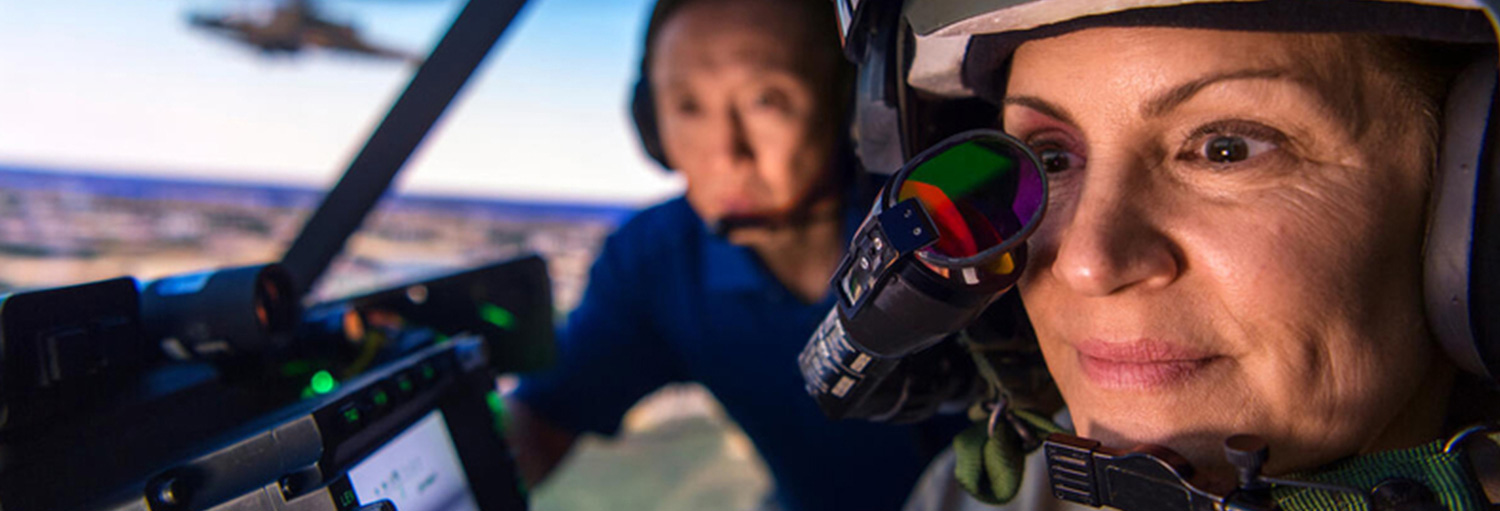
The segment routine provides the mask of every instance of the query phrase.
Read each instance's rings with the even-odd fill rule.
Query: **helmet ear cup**
[[[1452,360],[1464,370],[1493,381],[1500,379],[1500,317],[1494,313],[1500,302],[1500,236],[1500,153],[1500,128],[1490,120],[1500,113],[1500,102],[1496,102],[1496,58],[1493,52],[1486,52],[1460,74],[1450,89],[1444,113],[1438,165],[1432,184],[1427,236],[1423,257],[1423,284],[1429,327]]]
[[[672,166],[668,162],[661,141],[656,116],[655,105],[650,83],[645,77],[643,72],[641,77],[637,80],[633,90],[631,104],[631,114],[639,139],[646,154],[667,170],[671,170]]]

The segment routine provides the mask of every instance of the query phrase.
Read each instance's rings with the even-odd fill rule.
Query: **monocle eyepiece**
[[[970,392],[964,381],[916,382],[916,374],[942,378],[959,373],[924,374],[925,365],[957,362],[970,366],[968,353],[956,350],[924,354],[969,325],[1018,279],[1026,262],[1026,240],[1040,222],[1045,211],[1047,184],[1037,157],[1024,143],[995,130],[973,130],[956,135],[919,154],[892,177],[860,227],[831,282],[839,301],[813,335],[798,359],[807,389],[829,417],[870,419],[917,418],[935,402],[968,395],[911,397],[911,392]],[[896,373],[902,374],[892,385],[884,382]]]

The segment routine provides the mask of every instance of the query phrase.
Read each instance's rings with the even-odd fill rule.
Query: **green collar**
[[[1452,511],[1477,511],[1486,509],[1478,485],[1466,465],[1462,450],[1444,451],[1444,441],[1439,440],[1413,448],[1381,452],[1352,457],[1335,463],[1316,473],[1297,474],[1289,479],[1350,487],[1364,490],[1368,493],[1383,482],[1396,478],[1402,478],[1419,483],[1431,491],[1443,508]],[[1368,510],[1367,501],[1352,495],[1320,490],[1289,487],[1279,487],[1271,493],[1281,508],[1289,511],[1312,510]]]
[[[1430,491],[1442,508],[1451,511],[1479,511],[1487,509],[1480,487],[1467,466],[1462,450],[1445,450],[1443,440],[1416,447],[1370,454],[1345,459],[1314,473],[1297,474],[1285,480],[1357,489],[1367,497],[1380,485],[1399,478],[1418,483]],[[955,475],[961,486],[980,501],[992,504],[1003,504],[1015,497],[1021,485],[1026,451],[1035,448],[1035,442],[1023,442],[1018,429],[1030,429],[1028,436],[1062,431],[1060,427],[1041,416],[1023,411],[1006,413],[1006,423],[1014,427],[995,427],[994,421],[982,421],[960,434],[953,442],[956,456]],[[1277,485],[1271,494],[1280,509],[1287,511],[1370,511],[1370,500],[1354,494],[1329,490]],[[1395,489],[1397,483],[1386,487],[1398,498],[1411,495],[1412,488]]]

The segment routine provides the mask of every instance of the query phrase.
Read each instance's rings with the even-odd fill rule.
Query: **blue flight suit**
[[[576,432],[617,433],[623,414],[642,397],[670,382],[697,381],[709,389],[754,443],[774,479],[777,500],[784,511],[878,511],[899,509],[928,462],[964,424],[961,416],[915,426],[878,424],[857,420],[829,421],[804,389],[796,358],[813,330],[835,304],[833,292],[814,304],[803,303],[767,270],[752,251],[713,235],[682,197],[641,211],[608,239],[592,269],[586,293],[559,336],[559,364],[547,372],[525,376],[514,395],[556,425]],[[844,228],[850,238],[874,197],[873,189],[846,199]]]

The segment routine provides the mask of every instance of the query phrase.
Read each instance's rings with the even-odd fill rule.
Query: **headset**
[[[640,74],[633,88],[630,106],[630,114],[639,140],[646,155],[656,162],[669,172],[674,168],[668,163],[659,135],[655,112],[655,104],[648,79],[645,60],[643,59]]]
[[[644,40],[643,53],[636,80],[632,89],[630,101],[630,115],[643,150],[650,158],[669,171],[674,170],[667,158],[660,137],[656,116],[656,107],[649,78],[650,74],[649,66],[652,59],[651,49],[656,35],[664,23],[667,16],[689,0],[658,0],[649,19]]]

